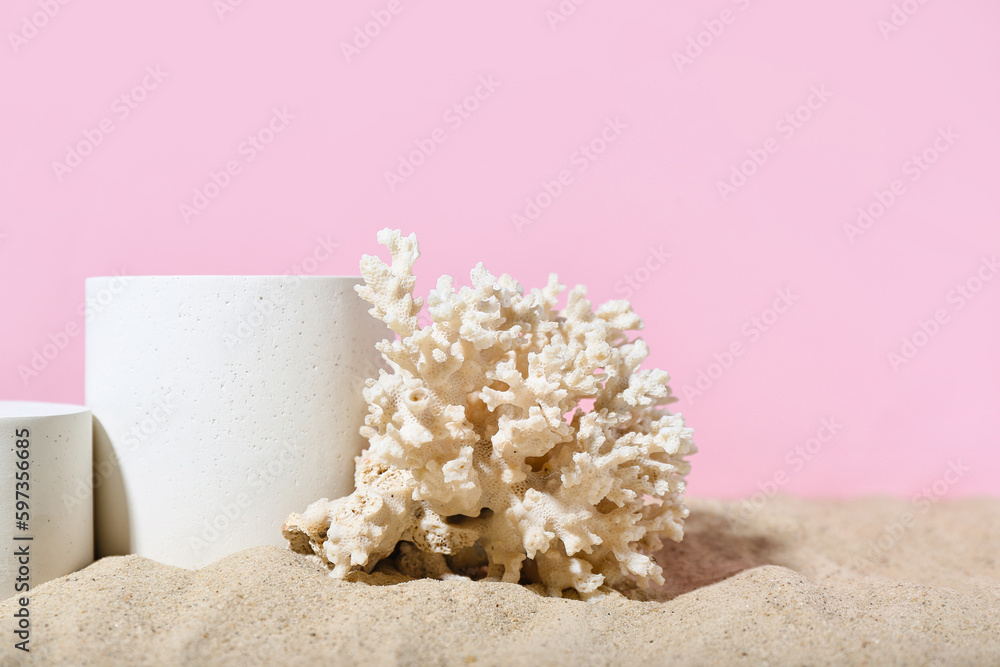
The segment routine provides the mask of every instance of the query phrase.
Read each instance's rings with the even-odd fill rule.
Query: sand
[[[738,504],[692,499],[685,542],[665,548],[657,557],[667,572],[667,585],[648,595],[613,593],[596,602],[548,598],[520,585],[459,580],[409,580],[395,573],[354,574],[351,581],[332,580],[317,563],[277,547],[261,547],[236,554],[198,571],[181,570],[135,556],[106,558],[80,572],[40,586],[31,593],[31,664],[112,665],[253,665],[258,664],[481,665],[996,665],[1000,664],[1000,499],[969,499],[929,505],[882,498],[834,502],[775,497],[756,512],[742,514]],[[0,603],[4,627],[0,664],[28,664],[28,656],[12,647],[13,598]]]

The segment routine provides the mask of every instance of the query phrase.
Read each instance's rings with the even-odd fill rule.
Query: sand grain
[[[103,559],[87,569],[39,587],[30,595],[33,626],[31,664],[116,665],[388,664],[409,665],[525,664],[646,665],[684,664],[921,665],[1000,665],[1000,499],[974,499],[942,503],[919,516],[900,533],[892,527],[915,506],[899,500],[805,501],[778,496],[745,522],[735,520],[736,504],[693,499],[685,542],[665,548],[657,557],[669,574],[667,584],[653,595],[613,594],[596,603],[547,598],[518,585],[463,581],[407,580],[387,574],[353,575],[354,581],[332,580],[318,564],[282,549],[263,547],[236,554],[199,571],[180,570],[134,556]],[[28,664],[27,656],[13,649],[10,631],[0,650],[0,664]],[[15,601],[0,602],[0,613],[10,627]]]

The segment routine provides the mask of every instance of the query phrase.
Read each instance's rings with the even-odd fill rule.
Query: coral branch
[[[517,583],[529,562],[532,575],[554,595],[571,588],[584,596],[631,575],[642,585],[662,581],[662,568],[649,557],[666,539],[681,540],[687,511],[682,502],[684,479],[690,468],[685,458],[697,451],[682,417],[661,407],[673,400],[665,371],[638,369],[650,352],[645,342],[628,336],[643,325],[626,301],[610,301],[594,310],[582,286],[569,291],[565,310],[556,310],[562,287],[553,274],[545,288],[527,292],[507,274],[497,278],[480,264],[471,271],[471,285],[455,290],[451,277],[443,276],[427,298],[431,324],[421,329],[416,321],[423,301],[413,297],[413,266],[420,253],[415,236],[384,229],[377,238],[390,251],[391,265],[366,255],[360,265],[366,283],[357,292],[372,304],[371,315],[383,320],[400,338],[378,346],[393,371],[369,380],[363,394],[370,407],[362,433],[370,445],[357,461],[356,492],[333,502],[323,499],[288,520],[282,530],[294,550],[317,555],[341,578],[354,569],[370,569],[405,541],[434,556],[428,560],[440,572],[443,558],[477,548],[491,577]]]

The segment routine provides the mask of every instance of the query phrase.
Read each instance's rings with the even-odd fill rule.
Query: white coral
[[[354,569],[370,569],[405,540],[425,552],[450,555],[478,544],[488,557],[488,577],[517,583],[527,558],[533,560],[532,574],[554,595],[571,588],[585,596],[630,574],[643,586],[662,581],[662,568],[649,556],[662,546],[661,536],[680,541],[687,511],[680,499],[690,467],[684,457],[696,451],[682,417],[660,407],[673,400],[665,371],[638,369],[649,349],[641,339],[630,340],[626,332],[643,326],[626,301],[610,301],[594,311],[582,286],[569,291],[566,309],[556,310],[563,289],[553,274],[545,288],[528,293],[510,276],[493,277],[480,263],[471,273],[472,285],[456,291],[449,276],[443,276],[427,298],[432,324],[421,329],[416,320],[423,301],[413,297],[412,267],[419,254],[415,236],[384,229],[377,239],[391,251],[391,265],[365,255],[360,265],[366,284],[357,290],[372,306],[370,311],[400,336],[377,346],[393,371],[368,380],[364,394],[370,409],[362,432],[370,444],[357,460],[355,493],[336,501],[320,500],[300,515],[292,515],[282,529],[294,550],[318,555],[341,578]],[[590,410],[580,408],[583,401],[594,403]]]

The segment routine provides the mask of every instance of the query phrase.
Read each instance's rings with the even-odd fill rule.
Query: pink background
[[[667,369],[701,451],[694,460],[691,493],[732,497],[772,488],[805,496],[919,492],[958,465],[964,472],[948,476],[949,495],[1000,492],[1000,283],[981,260],[1000,252],[997,191],[1000,103],[1000,5],[984,0],[916,3],[863,0],[811,4],[790,0],[685,3],[589,1],[555,24],[560,2],[245,2],[220,15],[221,2],[6,2],[0,18],[0,147],[0,393],[2,397],[81,402],[83,395],[83,278],[90,275],[311,273],[354,274],[361,253],[377,251],[375,231],[387,225],[417,232],[423,247],[418,292],[425,293],[440,272],[466,279],[475,261],[537,287],[551,269],[569,284],[587,283],[595,301],[625,296],[627,275],[639,286],[631,300],[646,322],[653,363]],[[203,211],[187,220],[180,210],[231,160],[240,170]],[[384,174],[431,136],[444,139],[413,173],[391,189]],[[520,233],[511,219],[565,170],[561,193]],[[53,164],[103,123],[112,128],[72,172],[57,176]],[[900,180],[888,210],[851,243],[844,227]],[[939,310],[945,314],[911,360],[894,367],[889,358]],[[295,115],[251,161],[246,139],[267,127],[275,107]],[[348,61],[342,49],[374,13],[390,22]],[[724,199],[717,185],[754,154],[747,181]],[[19,373],[52,340],[66,344],[36,375]],[[480,76],[498,83],[494,90],[481,87],[465,119],[448,110],[476,92]],[[779,290],[791,290],[791,303],[779,316],[767,311]],[[605,147],[598,138],[609,120],[621,123]],[[936,161],[923,170],[908,161],[926,150]],[[980,290],[968,301],[952,290],[966,282]],[[591,161],[577,151],[593,140],[601,154]],[[810,455],[795,451],[818,434]],[[736,342],[742,353],[730,361],[724,353]],[[831,440],[822,419],[839,423]],[[162,82],[145,75],[159,67]]]

